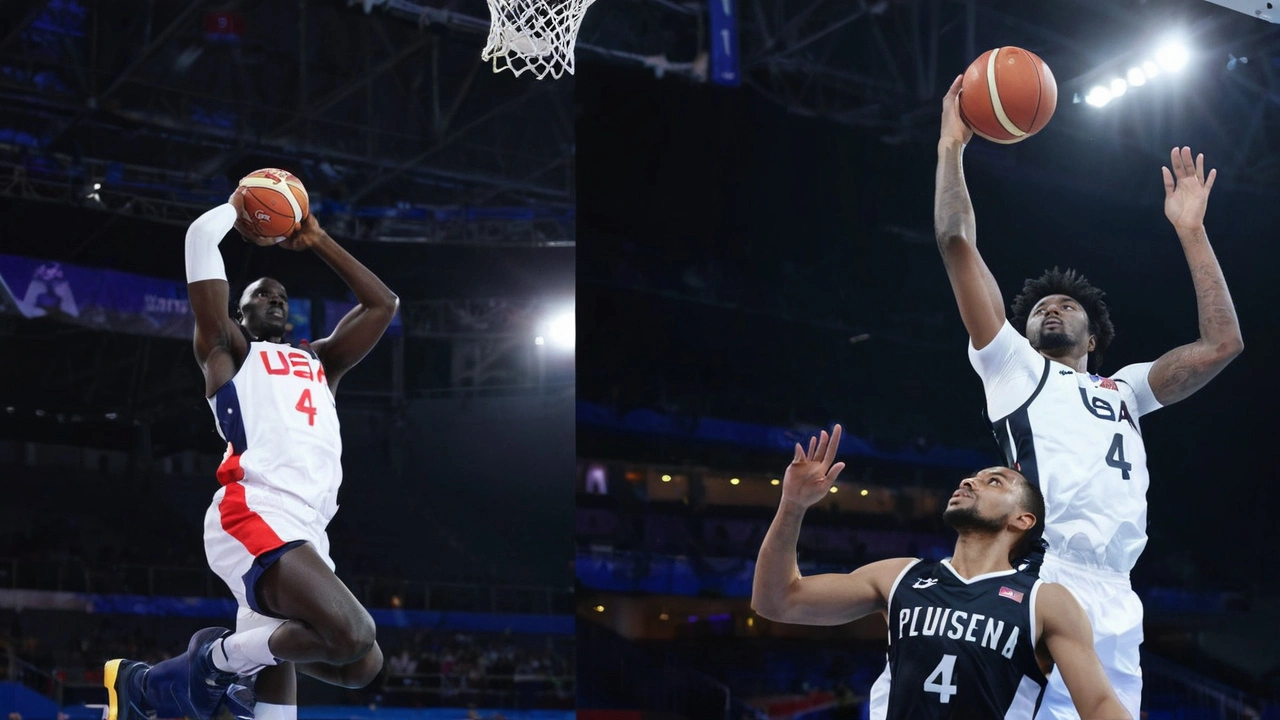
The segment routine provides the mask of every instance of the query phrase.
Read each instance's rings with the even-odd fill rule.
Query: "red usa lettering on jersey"
[[[318,364],[313,368],[311,362],[313,358],[308,354],[295,350],[287,353],[281,350],[274,351],[275,357],[271,357],[270,351],[262,350],[259,354],[268,375],[291,375],[323,384],[326,384],[323,367]]]

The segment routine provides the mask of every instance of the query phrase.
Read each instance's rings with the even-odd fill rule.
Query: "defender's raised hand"
[[[1216,169],[1211,169],[1206,177],[1204,170],[1204,154],[1197,155],[1193,163],[1191,148],[1185,146],[1171,150],[1171,172],[1169,167],[1162,167],[1165,192],[1165,201],[1164,205],[1166,216],[1175,228],[1194,229],[1203,226],[1208,197],[1216,177]]]
[[[811,438],[807,453],[800,443],[796,443],[795,456],[784,474],[782,500],[807,509],[825,496],[845,466],[843,462],[833,463],[842,431],[841,425],[836,424],[830,436],[823,430],[819,437]]]

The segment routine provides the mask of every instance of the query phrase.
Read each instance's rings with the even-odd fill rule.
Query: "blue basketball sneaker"
[[[223,671],[217,668],[212,661],[212,648],[214,643],[231,634],[230,630],[218,627],[202,629],[194,634],[190,640],[186,656],[189,670],[187,689],[187,717],[193,720],[210,720],[223,700],[236,677],[234,673]]]
[[[149,667],[144,663],[120,659],[112,659],[105,664],[103,682],[108,692],[108,711],[104,720],[147,720],[150,713],[142,706],[147,705],[142,690],[142,679]]]
[[[254,709],[256,705],[256,699],[252,690],[248,687],[239,683],[233,683],[228,689],[213,720],[254,720]]]

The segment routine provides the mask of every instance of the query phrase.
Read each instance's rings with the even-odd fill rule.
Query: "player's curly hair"
[[[1021,510],[1032,513],[1036,518],[1036,524],[1026,532],[1010,551],[1010,563],[1016,568],[1022,560],[1029,558],[1040,545],[1043,536],[1046,510],[1044,497],[1040,488],[1025,477],[1021,485]]]
[[[1043,297],[1059,294],[1071,297],[1079,303],[1089,319],[1089,331],[1096,339],[1095,349],[1088,357],[1088,370],[1096,373],[1101,366],[1103,354],[1109,347],[1115,336],[1115,330],[1110,317],[1108,305],[1103,300],[1105,293],[1091,284],[1085,277],[1073,269],[1061,271],[1056,266],[1037,278],[1027,279],[1022,290],[1013,300],[1011,323],[1019,332],[1025,333],[1026,324],[1032,309]]]

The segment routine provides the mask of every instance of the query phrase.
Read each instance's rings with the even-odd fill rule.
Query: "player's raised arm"
[[[1040,639],[1056,664],[1081,720],[1133,720],[1118,698],[1094,649],[1092,627],[1082,607],[1066,587],[1055,583],[1044,583],[1040,588],[1036,605],[1036,621],[1042,628]]]
[[[223,204],[204,213],[189,226],[185,242],[185,260],[190,304],[195,317],[194,347],[197,360],[206,378],[206,397],[210,397],[224,384],[233,377],[248,351],[248,343],[229,314],[229,288],[219,244],[236,222],[236,210],[229,204]]]
[[[1200,338],[1194,342],[1171,350],[1158,359],[1151,368],[1148,379],[1156,400],[1164,406],[1184,399],[1205,385],[1243,351],[1243,342],[1237,316],[1217,258],[1208,241],[1204,220],[1208,197],[1216,177],[1216,170],[1211,170],[1206,179],[1202,153],[1193,162],[1190,147],[1173,148],[1171,155],[1172,170],[1162,167],[1165,190],[1165,214],[1177,232],[1190,268],[1197,299]]]
[[[966,328],[976,349],[982,349],[996,336],[1005,320],[1004,302],[996,282],[976,248],[976,220],[963,175],[962,152],[973,134],[960,117],[958,106],[961,79],[959,75],[944,98],[935,191],[935,236]]]
[[[377,343],[393,319],[399,305],[399,299],[375,274],[357,260],[326,233],[312,215],[303,220],[301,229],[290,239],[280,243],[281,247],[293,250],[311,249],[332,268],[351,289],[358,303],[337,325],[333,333],[328,337],[312,342],[310,346],[324,365],[330,388],[335,390],[342,375],[360,361]]]
[[[811,438],[807,452],[797,443],[795,456],[784,477],[780,506],[760,549],[754,574],[751,607],[761,616],[774,621],[814,625],[836,625],[846,623],[886,607],[889,586],[909,560],[905,559],[885,560],[862,567],[850,574],[829,574],[801,577],[796,558],[796,546],[804,513],[809,507],[825,497],[845,463],[833,463],[842,430],[837,424],[829,437],[825,431],[817,438]]]

